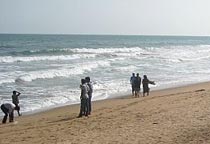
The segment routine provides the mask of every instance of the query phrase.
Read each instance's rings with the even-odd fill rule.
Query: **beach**
[[[28,1],[24,0],[20,2],[8,1],[2,2],[0,12],[0,121],[0,144],[134,144],[210,144],[210,32],[209,23],[210,11],[209,7],[210,1],[201,2],[195,1],[151,1],[141,0],[131,1],[66,1]]]
[[[151,91],[150,96],[135,98],[131,96],[102,100],[93,102],[93,113],[88,117],[77,118],[80,106],[78,105],[71,105],[57,108],[29,115],[19,117],[15,117],[15,123],[0,124],[0,143],[5,144],[9,143],[24,144],[44,144],[48,144],[90,143],[96,144],[101,143],[123,143],[127,144],[131,143],[154,144],[160,143],[175,144],[173,143],[182,144],[190,143],[193,144],[210,143],[210,126],[209,122],[210,116],[210,82],[205,82],[203,83],[195,84],[179,87],[160,90],[155,91]]]
[[[24,113],[32,113],[32,112],[68,104],[76,104],[80,102],[79,96],[81,91],[79,87],[82,78],[89,76],[94,88],[94,94],[93,101],[98,100],[107,99],[116,96],[126,95],[130,93],[130,78],[132,73],[139,74],[143,79],[143,75],[147,75],[148,79],[156,82],[156,85],[151,85],[152,89],[157,89],[165,87],[173,87],[179,85],[197,83],[205,81],[210,81],[209,72],[210,74],[210,41],[208,37],[163,36],[103,35],[41,35],[25,34],[21,35],[9,34],[0,34],[0,96],[0,104],[4,103],[11,102],[12,91],[16,90],[21,93],[20,100],[21,111]],[[0,117],[3,115],[0,112]]]

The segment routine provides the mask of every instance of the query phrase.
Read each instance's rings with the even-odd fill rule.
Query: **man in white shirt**
[[[4,116],[3,121],[2,119],[2,123],[6,123],[8,115],[9,115],[9,122],[13,122],[14,120],[14,110],[18,110],[20,108],[16,107],[13,103],[5,103],[1,105],[1,109],[5,115]]]
[[[86,83],[85,79],[81,79],[81,84],[83,85],[80,85],[81,91],[81,96],[80,97],[81,101],[80,112],[78,117],[82,117],[83,115],[88,116],[89,111],[88,104],[88,87]]]

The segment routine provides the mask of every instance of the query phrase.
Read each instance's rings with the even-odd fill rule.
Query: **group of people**
[[[93,91],[93,85],[91,81],[90,82],[90,77],[85,77],[85,79],[81,79],[81,83],[80,87],[81,91],[80,100],[81,100],[80,111],[78,117],[86,116],[91,115],[92,108],[91,103]],[[141,80],[141,78],[137,72],[136,76],[134,72],[130,78],[130,82],[132,87],[132,93],[134,97],[138,97],[140,96],[140,92],[141,84],[143,85],[143,96],[145,96],[145,94],[149,95],[149,84],[153,84],[154,86],[155,82],[154,81],[150,81],[145,74],[143,77],[143,80]],[[19,95],[22,93],[15,91],[13,91],[12,98],[12,103],[5,103],[1,105],[1,109],[5,115],[4,116],[2,122],[2,123],[6,123],[8,115],[9,115],[9,122],[13,122],[14,120],[14,110],[17,110],[18,115],[21,116],[19,102]]]
[[[86,116],[91,115],[92,106],[91,105],[92,96],[93,90],[93,86],[91,80],[90,82],[90,77],[85,77],[85,79],[81,79],[81,83],[80,87],[81,91],[80,99],[81,101],[80,112],[78,117]],[[17,110],[18,115],[21,116],[19,102],[19,96],[21,93],[17,91],[13,91],[12,98],[12,103],[5,103],[1,105],[1,109],[4,114],[4,116],[2,122],[2,123],[6,123],[8,117],[9,115],[9,122],[13,122],[14,120],[14,110]]]
[[[19,116],[21,116],[19,102],[19,95],[22,93],[15,91],[13,91],[12,98],[12,103],[5,103],[1,105],[1,109],[5,115],[4,116],[2,122],[3,124],[6,123],[7,119],[8,115],[9,117],[9,122],[13,122],[14,120],[14,110],[17,110]]]
[[[145,75],[143,76],[143,80],[141,80],[141,77],[140,77],[138,72],[135,76],[135,73],[133,73],[130,79],[130,83],[132,88],[132,95],[135,97],[139,97],[141,93],[140,92],[141,86],[141,82],[143,86],[143,95],[144,97],[146,93],[148,97],[150,89],[149,87],[149,84],[151,84],[155,85],[155,82],[154,81],[150,81],[147,77],[147,75]]]
[[[92,115],[91,114],[91,109],[92,111],[91,102],[93,90],[93,86],[91,80],[90,82],[90,77],[85,77],[85,79],[81,79],[81,83],[80,87],[81,91],[80,100],[81,100],[80,113],[79,112],[78,118],[84,116]]]

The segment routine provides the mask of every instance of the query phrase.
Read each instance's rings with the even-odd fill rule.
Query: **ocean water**
[[[185,84],[196,83],[210,80],[210,37],[194,37],[172,36],[120,36],[98,35],[14,35],[0,34],[0,104],[11,101],[12,90],[16,90],[22,93],[20,97],[21,112],[32,112],[62,105],[79,103],[80,91],[79,87],[81,78],[88,76],[91,78],[94,88],[93,100],[105,99],[113,96],[117,96],[129,94],[131,90],[129,80],[132,73],[139,73],[141,77],[145,74],[152,80],[156,82],[156,86],[151,86],[152,90],[160,88],[177,86]]]

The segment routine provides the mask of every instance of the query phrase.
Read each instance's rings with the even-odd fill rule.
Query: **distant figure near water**
[[[13,91],[12,100],[13,104],[17,107],[18,107],[18,110],[17,111],[19,116],[21,116],[19,102],[19,96],[21,93],[17,91]]]
[[[148,97],[150,89],[149,87],[149,84],[151,84],[155,85],[155,82],[154,81],[150,81],[147,77],[146,75],[142,76],[144,77],[142,81],[143,87],[143,95],[144,97],[146,92]]]
[[[89,106],[88,101],[89,103],[88,94],[88,89],[89,89],[86,83],[86,80],[85,79],[81,79],[81,86],[80,84],[81,92],[80,98],[81,102],[80,111],[78,118],[84,116],[82,115],[88,116],[89,112]]]
[[[141,76],[140,78],[139,73],[137,73],[137,74],[134,81],[134,87],[135,93],[135,97],[139,97],[140,95],[141,79]]]
[[[85,79],[88,86],[89,87],[88,92],[88,106],[89,104],[88,109],[89,107],[88,115],[91,115],[92,107],[92,103],[91,105],[92,101],[91,103],[92,98],[93,88],[93,86],[90,80],[90,77],[86,77]]]
[[[132,73],[132,76],[130,78],[130,82],[132,90],[132,94],[134,97],[135,91],[135,86],[134,82],[136,77],[135,78],[135,73]]]

